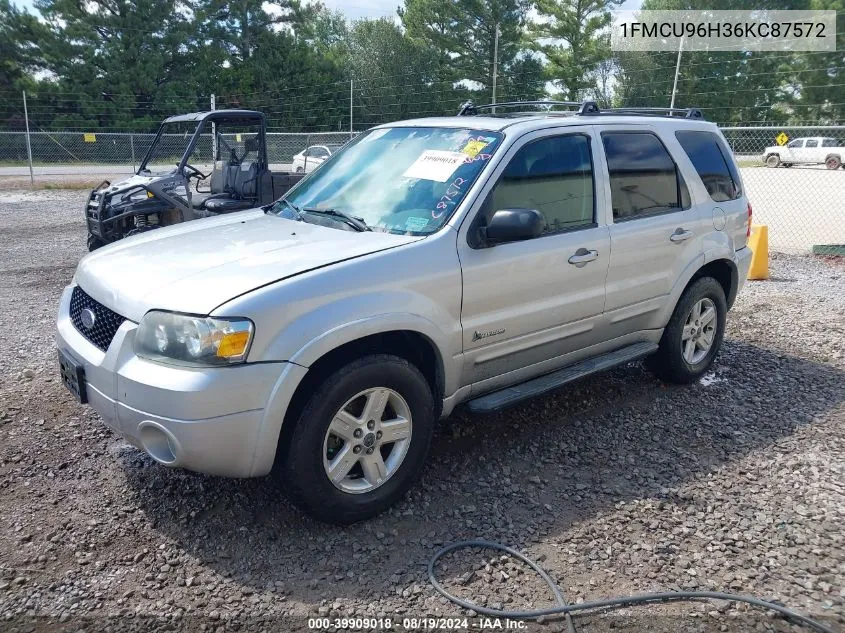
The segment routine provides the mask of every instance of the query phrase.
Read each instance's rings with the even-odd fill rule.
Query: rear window
[[[837,140],[832,138],[825,138],[822,143],[822,147],[835,147],[839,146],[839,144]]]
[[[634,219],[683,209],[689,207],[689,198],[686,186],[672,158],[660,140],[650,132],[601,132],[610,177],[613,217],[616,222]]]
[[[740,194],[738,183],[738,175],[732,173],[733,161],[725,155],[719,137],[711,131],[676,131],[676,137],[693,164],[705,187],[713,200],[719,202],[737,199]]]

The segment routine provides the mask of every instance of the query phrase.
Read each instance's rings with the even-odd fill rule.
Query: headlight
[[[247,319],[230,319],[194,316],[160,311],[150,311],[142,319],[137,331],[135,341],[135,352],[139,357],[181,364],[209,366],[240,363],[245,361],[254,330],[252,322]]]

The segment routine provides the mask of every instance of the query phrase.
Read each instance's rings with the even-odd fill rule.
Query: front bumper
[[[74,326],[69,315],[71,286],[63,292],[59,305],[57,345],[83,366],[89,404],[113,430],[163,464],[221,476],[242,477],[265,475],[271,469],[287,397],[306,370],[292,363],[257,363],[215,368],[190,368],[165,365],[141,359],[134,354],[134,341],[137,325],[127,320],[118,329],[107,350],[103,352],[85,338]]]

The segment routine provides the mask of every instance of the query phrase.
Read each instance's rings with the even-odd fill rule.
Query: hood
[[[113,194],[120,191],[124,191],[142,185],[146,185],[160,177],[160,175],[156,176],[143,176],[135,174],[125,179],[110,185],[110,186],[99,191],[103,193]]]
[[[150,308],[200,314],[208,314],[225,302],[256,288],[317,268],[416,241],[423,238],[375,232],[351,232],[265,215],[261,209],[186,223],[153,231],[112,244],[84,257],[79,264],[75,278],[82,289],[101,303],[136,323]]]

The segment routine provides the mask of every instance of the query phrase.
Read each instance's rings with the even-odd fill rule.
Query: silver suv
[[[734,160],[718,128],[693,111],[656,113],[602,111],[587,103],[574,112],[510,112],[500,104],[498,114],[482,115],[483,107],[466,106],[460,116],[398,122],[364,132],[271,206],[165,228],[118,242],[85,257],[61,298],[58,316],[58,350],[63,381],[81,402],[90,404],[111,428],[161,464],[232,477],[275,476],[294,502],[322,520],[344,524],[369,517],[391,506],[411,485],[423,467],[436,421],[462,403],[475,413],[497,410],[608,367],[643,357],[660,380],[691,383],[708,370],[722,342],[726,316],[746,276],[752,254],[746,245],[751,213]]]

